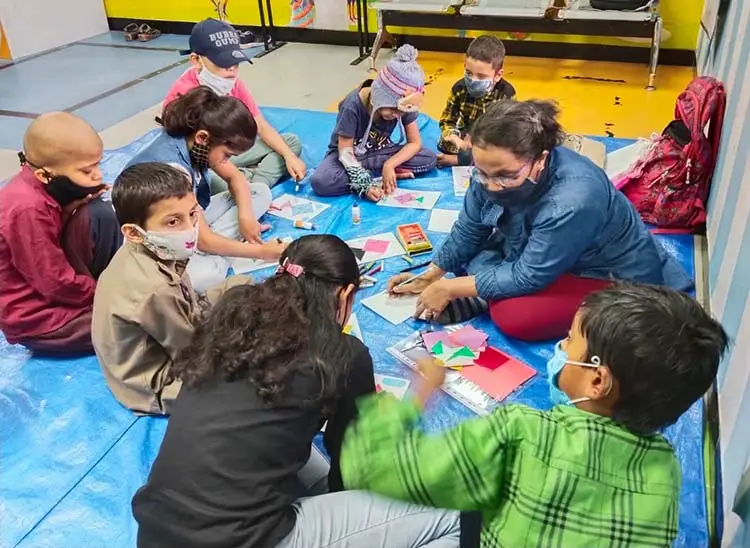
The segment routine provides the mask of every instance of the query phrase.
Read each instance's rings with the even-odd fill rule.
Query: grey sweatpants
[[[241,169],[251,183],[262,183],[272,187],[287,175],[286,164],[283,158],[258,137],[254,146],[244,153],[230,158],[231,163]],[[212,171],[209,171],[209,183],[212,195],[226,191],[228,187],[226,182]],[[282,137],[295,155],[300,156],[302,146],[298,136],[291,134],[281,134]]]

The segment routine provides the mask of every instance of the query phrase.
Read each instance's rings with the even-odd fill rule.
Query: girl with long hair
[[[174,407],[167,432],[147,484],[133,497],[133,512],[139,524],[138,544],[139,548],[282,547],[286,548],[341,547],[458,547],[458,514],[400,503],[360,492],[337,492],[311,497],[326,490],[325,478],[331,491],[342,491],[339,456],[344,431],[356,414],[355,398],[375,391],[371,359],[367,348],[357,339],[341,332],[350,315],[359,280],[358,264],[348,245],[333,235],[312,235],[293,242],[283,254],[277,274],[260,284],[237,287],[227,291],[197,330],[191,344],[172,369],[184,384]],[[310,444],[327,419],[324,442],[331,459],[330,468]]]
[[[163,129],[156,139],[132,159],[129,165],[151,162],[161,162],[180,168],[190,176],[199,203],[203,211],[199,224],[198,252],[188,264],[188,273],[195,289],[200,293],[224,280],[229,264],[227,257],[241,257],[277,260],[285,245],[275,240],[264,243],[260,233],[269,226],[260,224],[258,219],[267,211],[272,199],[269,187],[261,183],[248,183],[245,177],[228,159],[251,148],[257,136],[257,125],[252,115],[241,101],[233,97],[216,95],[211,89],[201,86],[186,93],[168,104],[159,120]],[[226,181],[230,190],[212,196],[209,184],[209,169]]]

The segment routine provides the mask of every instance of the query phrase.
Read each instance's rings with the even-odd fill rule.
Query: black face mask
[[[204,170],[209,167],[208,154],[210,150],[208,144],[202,144],[194,143],[189,152],[192,165],[200,170]]]
[[[517,187],[508,189],[501,191],[491,191],[484,187],[488,197],[488,200],[504,207],[511,207],[528,203],[532,201],[538,187],[537,183],[527,178],[524,183]]]
[[[63,176],[54,176],[49,178],[45,188],[47,192],[60,206],[64,207],[77,200],[83,199],[90,195],[94,195],[102,189],[107,187],[104,184],[93,187],[86,187],[76,184],[67,177]]]
[[[66,176],[53,176],[44,168],[39,167],[32,164],[26,159],[24,153],[18,153],[22,165],[25,164],[34,169],[41,169],[44,171],[48,181],[45,188],[48,193],[62,208],[75,201],[83,199],[90,195],[94,194],[107,187],[104,183],[95,187],[88,187],[79,185],[75,183]]]

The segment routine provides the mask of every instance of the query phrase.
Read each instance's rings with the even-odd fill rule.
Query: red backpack
[[[666,127],[661,136],[655,137],[647,153],[629,171],[614,182],[635,206],[644,221],[662,228],[675,229],[691,232],[700,230],[705,226],[707,202],[712,178],[717,158],[726,102],[725,86],[718,80],[708,77],[699,77],[692,81],[677,99],[674,120]]]

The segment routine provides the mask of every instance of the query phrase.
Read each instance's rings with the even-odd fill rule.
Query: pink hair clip
[[[291,275],[296,278],[301,277],[304,273],[304,269],[302,266],[292,263],[289,258],[285,258],[283,263],[278,267],[276,273],[279,274],[285,272]]]

